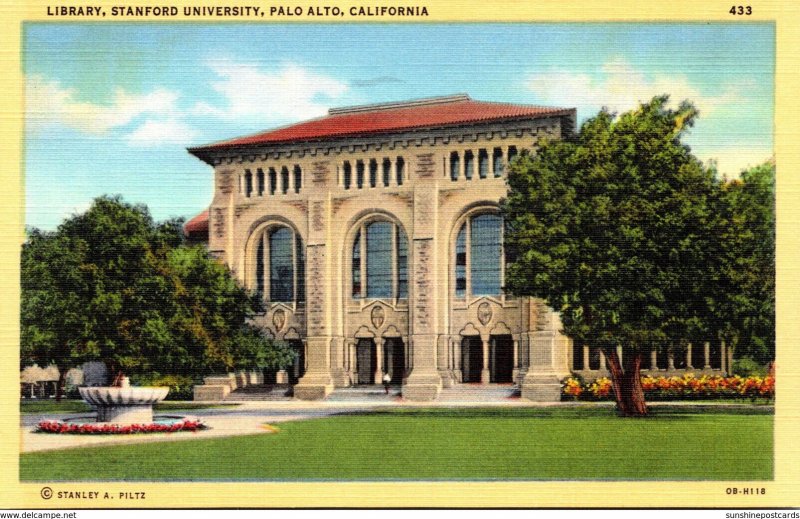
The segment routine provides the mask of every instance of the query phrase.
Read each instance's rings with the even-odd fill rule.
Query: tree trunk
[[[63,391],[65,384],[67,372],[66,368],[62,368],[59,372],[59,377],[56,388],[56,392],[55,399],[58,404],[62,401]]]
[[[606,355],[619,414],[626,417],[637,417],[646,416],[648,412],[641,382],[640,370],[642,358],[639,352],[626,354],[624,371],[615,347],[609,348]]]

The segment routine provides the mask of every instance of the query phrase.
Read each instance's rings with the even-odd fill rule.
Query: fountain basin
[[[130,386],[126,387],[79,387],[80,396],[88,403],[97,409],[97,421],[124,424],[141,424],[153,422],[153,405],[166,397],[169,391],[169,387],[138,387]]]

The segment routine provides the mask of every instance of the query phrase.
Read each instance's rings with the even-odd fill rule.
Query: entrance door
[[[356,348],[357,383],[360,385],[370,384],[374,384],[374,375],[376,368],[377,361],[375,344],[372,339],[359,339]]]
[[[384,361],[391,377],[391,384],[402,384],[402,380],[404,376],[405,366],[405,348],[404,344],[400,338],[389,338],[384,341],[385,347],[385,354]]]
[[[502,336],[493,336],[490,345],[490,370],[491,378],[490,382],[495,383],[509,383],[513,381],[513,338],[507,334]]]
[[[479,336],[474,336],[470,337],[464,337],[462,340],[461,352],[462,368],[462,380],[464,383],[475,382],[481,383],[481,373],[483,366],[483,354],[482,343]]]

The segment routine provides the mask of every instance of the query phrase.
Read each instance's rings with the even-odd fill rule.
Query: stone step
[[[391,386],[388,394],[385,393],[385,388],[381,385],[365,385],[342,388],[337,388],[325,398],[330,401],[351,401],[355,400],[384,401],[390,401],[396,399],[401,394],[401,386]]]
[[[488,385],[474,384],[458,384],[450,388],[442,389],[437,399],[439,401],[460,401],[483,402],[502,401],[520,397],[520,391],[518,386],[511,384],[492,384]]]
[[[284,384],[276,384],[274,385],[263,385],[249,386],[237,389],[228,394],[225,401],[268,401],[291,400],[291,386]]]

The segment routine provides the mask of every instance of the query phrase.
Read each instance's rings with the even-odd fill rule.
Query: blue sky
[[[766,160],[773,154],[774,28],[773,24],[483,24],[367,25],[25,24],[23,62],[26,86],[25,175],[27,225],[53,230],[66,216],[87,209],[92,199],[103,194],[122,194],[127,201],[147,204],[156,219],[192,216],[209,205],[212,194],[212,169],[188,154],[185,148],[323,115],[331,107],[462,93],[480,100],[576,107],[581,121],[605,106],[620,113],[659,93],[671,93],[673,100],[691,99],[700,110],[700,118],[686,139],[699,159],[717,159],[720,171],[734,177],[743,168]]]

